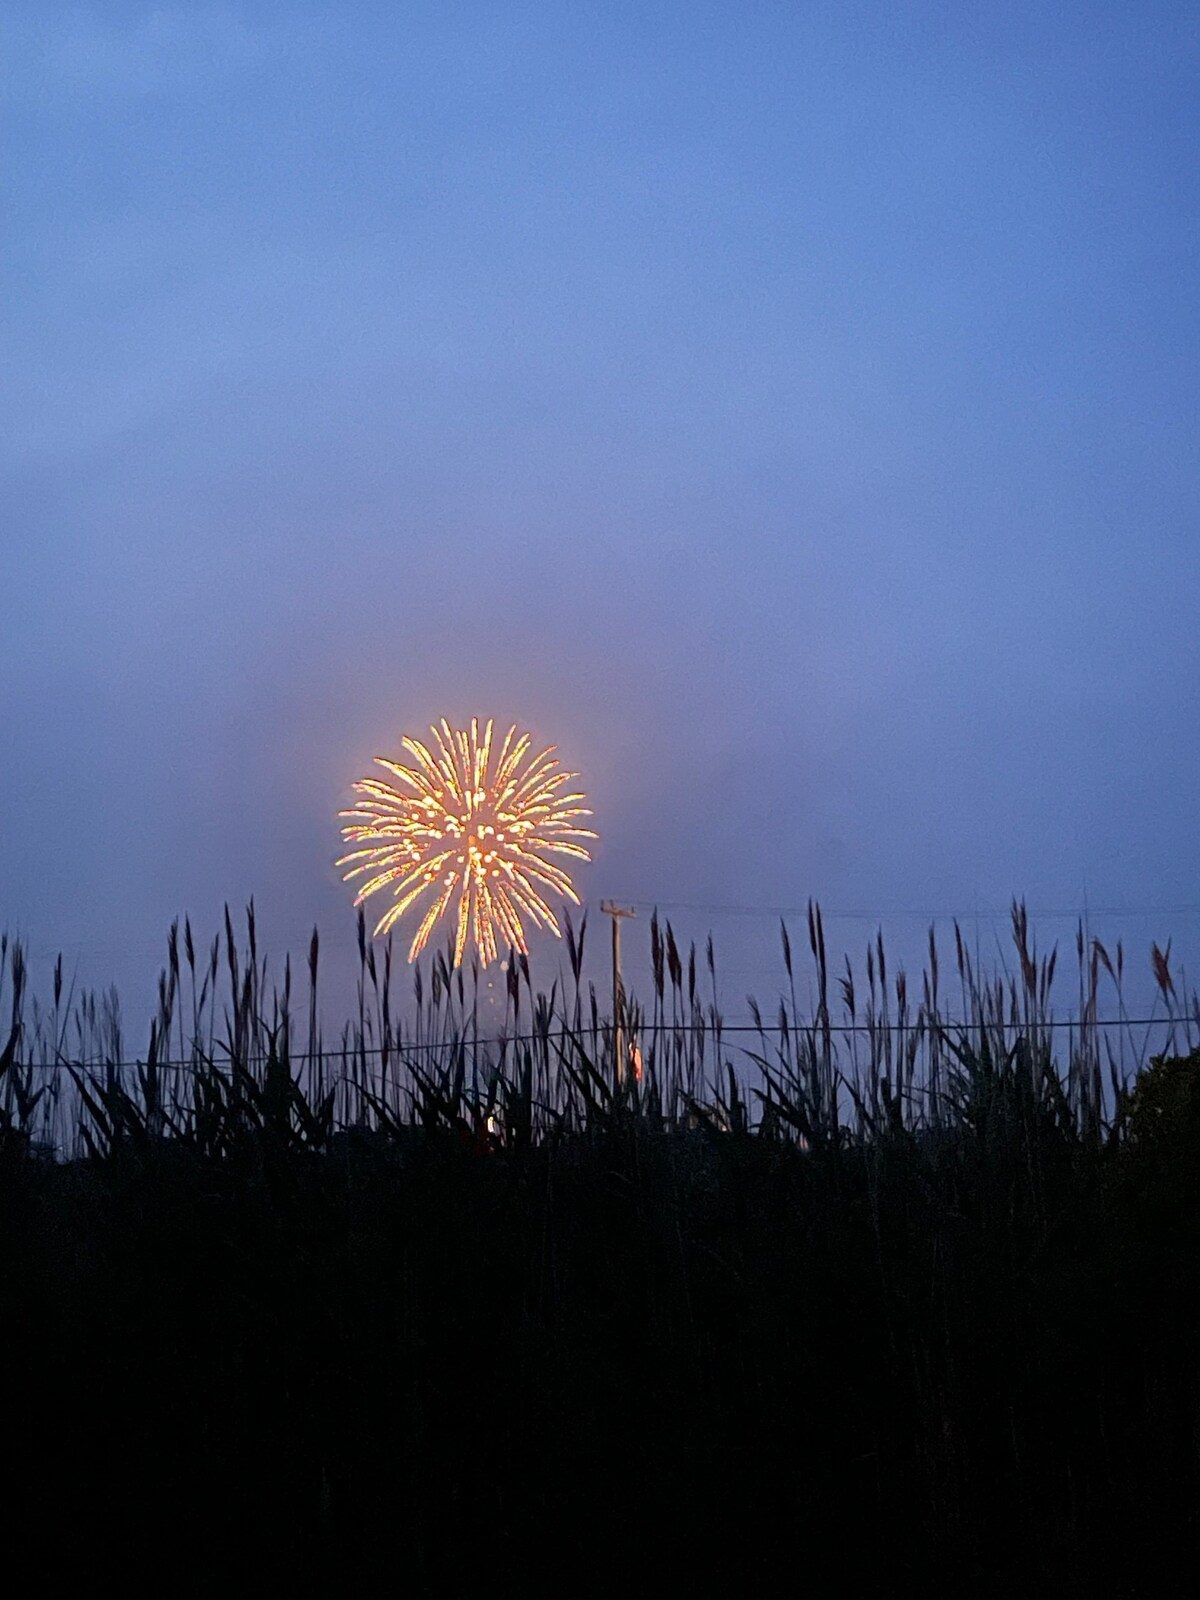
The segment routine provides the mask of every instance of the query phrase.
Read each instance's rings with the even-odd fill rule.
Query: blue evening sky
[[[209,933],[223,903],[256,896],[274,947],[299,949],[314,919],[333,948],[352,942],[333,815],[370,757],[440,714],[524,720],[583,771],[604,840],[583,892],[664,905],[691,935],[715,930],[736,1001],[776,983],[774,908],[824,900],[836,946],[860,947],[877,913],[904,943],[907,913],[988,914],[1022,892],[1033,908],[1121,910],[1099,924],[1143,965],[1150,937],[1200,947],[1200,550],[1198,532],[1200,26],[1194,6],[1167,4],[554,3],[51,5],[9,0],[0,19],[3,137],[0,488],[0,924],[79,962],[81,980],[149,991],[167,922],[184,909]]]

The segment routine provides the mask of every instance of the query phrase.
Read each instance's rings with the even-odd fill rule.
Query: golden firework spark
[[[472,719],[469,729],[452,729],[445,719],[431,728],[432,746],[406,736],[400,742],[415,764],[408,766],[378,756],[375,761],[398,780],[400,787],[372,777],[352,785],[360,801],[342,813],[345,842],[364,845],[338,860],[346,881],[366,876],[355,897],[356,906],[380,890],[390,889],[395,898],[374,929],[385,934],[406,910],[426,898],[422,920],[410,947],[409,960],[416,960],[440,918],[456,905],[455,967],[461,964],[469,934],[484,966],[496,959],[497,939],[527,953],[526,921],[561,936],[556,914],[544,895],[546,890],[580,903],[570,876],[551,856],[591,860],[588,850],[577,841],[598,836],[576,823],[592,813],[581,804],[584,794],[561,792],[579,775],[561,770],[552,745],[533,756],[533,737],[510,726],[493,764],[493,723]]]

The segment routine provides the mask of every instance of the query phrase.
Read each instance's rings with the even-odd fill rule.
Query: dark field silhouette
[[[952,1024],[927,976],[920,1008],[882,1013],[874,979],[870,1033],[834,1035],[819,914],[809,923],[820,1007],[809,1023],[788,1008],[739,1069],[669,932],[656,931],[654,1000],[625,1019],[643,1045],[641,1073],[613,1071],[610,1026],[579,991],[580,951],[572,933],[573,994],[536,996],[514,964],[504,1047],[472,1038],[469,982],[439,964],[403,1029],[394,1023],[388,971],[364,943],[361,1017],[334,1053],[318,1047],[314,997],[306,1052],[293,1051],[290,986],[267,999],[258,952],[224,949],[227,999],[214,1011],[218,961],[197,973],[174,937],[150,1051],[132,1070],[97,1058],[102,1013],[63,1004],[27,1017],[21,956],[5,955],[13,1027],[3,1057],[4,1322],[10,1528],[56,1572],[70,1566],[171,1591],[233,1592],[252,1579],[301,1592],[781,1593],[1159,1595],[1185,1591],[1199,1549],[1197,1291],[1200,1250],[1200,1063],[1163,962],[1175,1048],[1102,1084],[1096,1030],[1052,1031],[1047,974],[1016,911],[1022,977],[999,990],[960,965],[962,1017]],[[185,1015],[180,1061],[167,1057]]]

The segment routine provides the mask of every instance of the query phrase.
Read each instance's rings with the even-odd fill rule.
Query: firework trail
[[[590,814],[583,794],[562,792],[579,775],[561,770],[552,745],[534,756],[532,736],[510,727],[493,761],[493,722],[456,730],[444,719],[432,728],[430,745],[406,736],[400,741],[413,765],[375,758],[396,782],[367,777],[352,785],[360,800],[341,814],[344,841],[361,846],[338,860],[346,881],[365,879],[357,888],[355,905],[386,889],[394,898],[376,925],[375,934],[385,934],[409,908],[424,909],[408,958],[415,961],[443,915],[456,917],[454,964],[460,966],[469,938],[485,967],[496,958],[499,942],[527,953],[526,923],[561,936],[557,917],[546,897],[549,893],[580,903],[570,876],[552,856],[591,860],[581,841],[598,837],[577,822]]]

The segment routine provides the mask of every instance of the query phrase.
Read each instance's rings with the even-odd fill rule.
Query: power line
[[[1008,922],[1012,909],[930,910],[894,909],[878,911],[832,909],[814,901],[824,922],[855,921],[882,924],[894,919],[929,922],[957,922],[964,927],[976,922]],[[1200,917],[1200,904],[1157,907],[1110,907],[1027,909],[1031,922],[1046,921],[1089,922],[1102,919],[1146,920],[1156,917]],[[764,917],[806,919],[808,906],[732,906],[670,901],[629,900],[624,903],[640,911],[703,913],[712,916]],[[154,945],[95,946],[73,941],[26,952],[29,961],[52,961],[63,955],[76,960],[119,957],[166,961],[165,941]],[[286,939],[282,947],[284,954],[310,940],[313,929],[308,927],[303,933]],[[323,946],[323,953],[340,946]]]
[[[828,1028],[816,1021],[782,1024],[642,1023],[635,1030],[640,1038],[648,1034],[719,1036],[749,1034],[760,1036],[827,1033],[837,1036],[934,1032],[927,1021],[829,1024]],[[581,1034],[560,1028],[545,1034],[505,1035],[424,1043],[388,1045],[386,1054],[402,1064],[405,1056],[436,1051],[455,1053],[460,1050],[538,1042],[565,1041]],[[1147,1027],[1170,1028],[1191,1027],[1195,1018],[1169,1016],[1090,1019],[1086,1024],[1072,1018],[1031,1023],[1029,1032]],[[307,1051],[292,1059],[299,1063],[352,1060],[381,1057],[386,1053],[381,1045]],[[60,1061],[28,1062],[27,1067],[37,1071],[88,1070],[130,1070],[147,1066],[145,1058],[111,1062],[102,1060],[89,1064]],[[949,1035],[1013,1029],[1013,1022],[947,1022],[935,1031]],[[168,1059],[155,1061],[156,1070],[200,1071],[194,1060]],[[582,1036],[591,1036],[592,1030],[584,1027]],[[611,1032],[610,1024],[598,1031]]]
[[[1009,920],[1013,907],[948,910],[892,909],[886,910],[834,909],[814,900],[813,904],[825,921],[836,919],[878,921],[893,918],[940,920],[956,920],[965,923],[975,920]],[[1200,904],[1170,906],[1057,908],[1027,909],[1029,919],[1042,918],[1049,920],[1087,920],[1100,917],[1126,918],[1181,915],[1200,916]],[[809,906],[772,906],[726,905],[661,900],[651,901],[630,899],[626,902],[640,910],[669,910],[699,912],[717,915],[762,916],[807,918]]]

